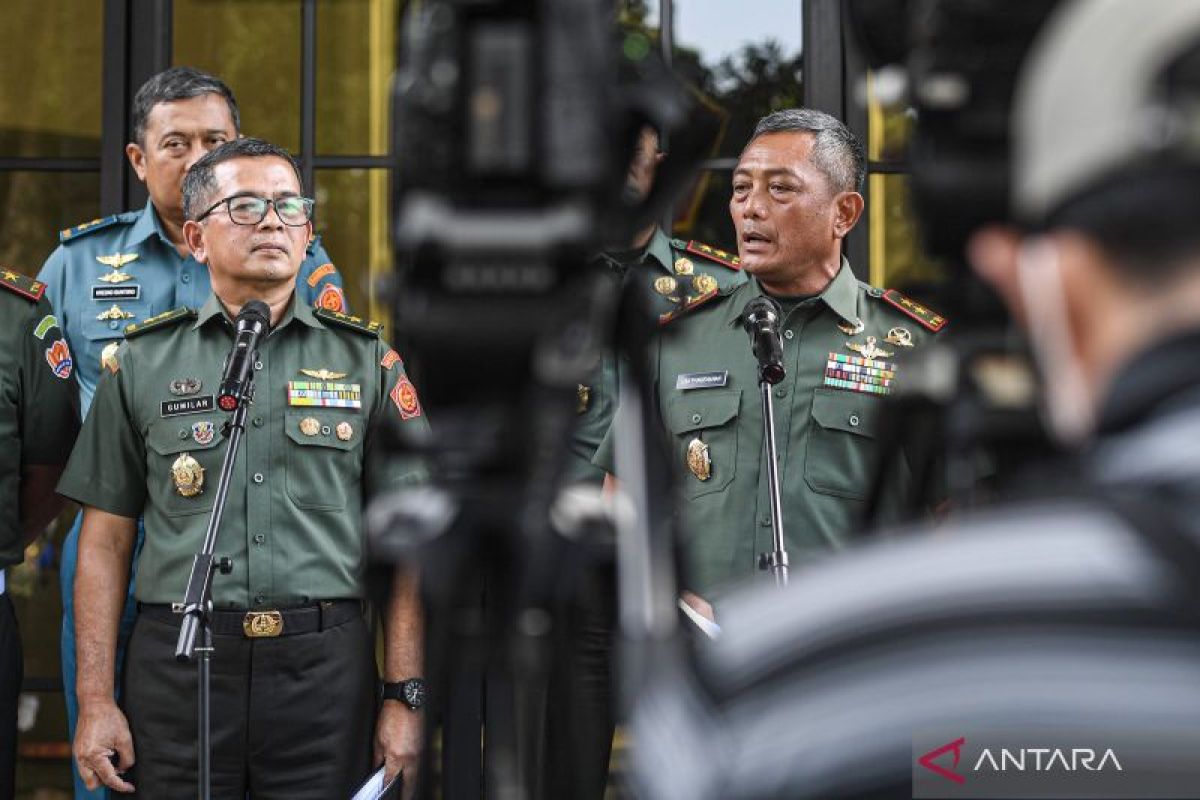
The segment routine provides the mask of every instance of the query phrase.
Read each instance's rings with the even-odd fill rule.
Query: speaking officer
[[[0,451],[0,682],[0,797],[15,797],[15,769],[17,726],[17,701],[22,680],[22,646],[12,603],[6,592],[6,568],[22,563],[25,545],[41,532],[63,506],[53,489],[66,462],[79,427],[78,397],[72,355],[45,294],[45,285],[7,268],[0,271],[0,374],[0,437],[6,444]]]
[[[208,150],[239,136],[240,120],[237,103],[229,87],[216,77],[188,67],[173,67],[150,78],[135,95],[132,112],[133,140],[125,147],[129,162],[150,193],[146,207],[63,230],[58,248],[51,254],[38,277],[44,282],[78,362],[76,370],[81,390],[81,407],[86,416],[106,356],[111,357],[126,326],[180,306],[199,307],[210,292],[208,269],[191,256],[183,237],[182,182],[189,167]],[[309,242],[297,284],[302,302],[345,312],[340,276],[316,238]],[[79,524],[78,519],[65,540],[60,573],[64,604],[62,655],[69,724],[73,736],[77,712],[74,690],[74,609],[72,589]],[[76,796],[84,796],[81,780],[76,776]],[[126,635],[132,619],[132,605],[127,611]]]
[[[686,600],[710,616],[709,599],[733,582],[756,574],[758,554],[772,550],[770,505],[763,452],[763,424],[755,359],[742,322],[748,301],[763,294],[773,297],[784,310],[780,322],[786,379],[773,390],[783,519],[789,553],[794,565],[845,542],[869,494],[878,455],[877,434],[894,377],[903,373],[906,357],[946,324],[946,320],[893,291],[885,292],[856,280],[840,246],[861,215],[864,157],[861,145],[841,122],[819,111],[793,108],[761,119],[733,174],[730,208],[737,235],[741,266],[751,279],[733,290],[707,292],[666,318],[666,328],[651,349],[650,360],[658,411],[682,471],[681,519],[684,542]],[[902,464],[884,495],[884,511],[902,508],[912,478]],[[597,463],[612,471],[612,435],[597,452]]]
[[[272,331],[259,347],[254,402],[230,490],[216,552],[232,557],[233,573],[214,577],[213,782],[215,796],[267,798],[326,798],[346,795],[369,771],[377,692],[373,641],[362,614],[365,549],[362,514],[365,495],[422,477],[416,464],[370,458],[381,424],[427,426],[417,396],[398,356],[379,338],[379,325],[308,306],[296,293],[296,278],[311,230],[312,200],[302,196],[298,168],[284,150],[248,137],[228,142],[197,161],[185,179],[186,242],[212,275],[213,292],[199,312],[180,308],[134,327],[107,370],[59,491],[85,505],[76,583],[80,713],[74,756],[86,783],[153,798],[190,795],[196,782],[195,667],[173,659],[180,619],[169,608],[181,595],[212,506],[225,441],[212,397],[232,342],[231,320],[250,299],[262,299],[271,309]],[[413,577],[401,573],[384,616],[386,680],[394,683],[420,678],[422,637]],[[386,700],[375,731],[376,762],[386,760],[389,772],[414,768],[420,733],[420,715],[401,701]],[[124,670],[120,709],[114,699],[114,652],[137,517],[145,519],[146,538],[139,559],[138,612]],[[420,691],[402,694],[418,705]]]

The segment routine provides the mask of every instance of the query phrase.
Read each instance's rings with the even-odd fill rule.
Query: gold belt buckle
[[[283,630],[283,621],[282,614],[278,611],[257,611],[247,612],[243,621],[243,630],[246,637],[251,638],[267,638],[280,636]]]

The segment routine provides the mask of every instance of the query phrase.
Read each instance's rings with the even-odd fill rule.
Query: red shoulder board
[[[688,242],[685,251],[699,255],[735,270],[740,270],[740,259],[734,255],[693,240]]]
[[[720,291],[716,288],[690,299],[687,303],[679,306],[675,310],[659,315],[659,324],[664,325],[684,315],[694,309],[710,301],[719,295]]]
[[[15,293],[35,301],[40,300],[44,293],[46,288],[44,283],[26,276],[11,269],[0,269],[0,284]]]
[[[948,324],[948,320],[944,317],[914,301],[893,289],[889,289],[881,295],[885,301],[900,311],[913,319],[932,332],[938,332]]]

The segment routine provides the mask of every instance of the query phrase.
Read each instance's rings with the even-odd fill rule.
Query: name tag
[[[168,417],[212,411],[214,407],[214,396],[210,394],[206,396],[174,400],[162,401],[161,406],[161,417]]]
[[[91,288],[92,300],[97,301],[134,300],[140,299],[140,285],[135,284],[124,286],[94,286]]]
[[[680,390],[685,390],[709,388],[717,388],[726,386],[728,377],[728,370],[722,371],[688,373],[678,374],[675,389]]]

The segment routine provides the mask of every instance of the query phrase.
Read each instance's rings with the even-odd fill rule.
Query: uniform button
[[[788,390],[785,388],[781,387],[776,389],[776,396],[780,398],[786,397]]]
[[[764,527],[770,527],[771,523],[771,520],[769,516],[764,516],[759,519],[759,524]]]
[[[859,416],[852,414],[849,417],[849,424],[855,427],[859,425],[860,421]]]
[[[190,282],[190,273],[184,272],[181,276],[181,281],[185,283]]]
[[[694,424],[701,422],[702,418],[701,414],[696,413],[692,415],[691,420]]]
[[[264,423],[262,417],[255,417],[251,423],[256,427],[262,427]]]
[[[262,484],[264,480],[264,476],[260,473],[255,473],[253,476],[253,481],[257,484]]]
[[[262,544],[265,540],[265,536],[260,533],[254,535],[253,539],[256,544]]]
[[[109,322],[109,328],[115,330],[119,328],[121,323],[115,320]]]
[[[186,440],[190,435],[189,431],[185,429],[181,429],[179,432],[179,438],[182,440]]]
[[[260,361],[256,361],[254,365],[255,370],[262,370],[263,368],[263,363]]]
[[[260,605],[264,604],[266,599],[265,594],[261,594],[255,595],[255,600],[256,604]]]
[[[795,334],[793,330],[787,329],[784,333],[784,337],[789,340],[793,339]]]

